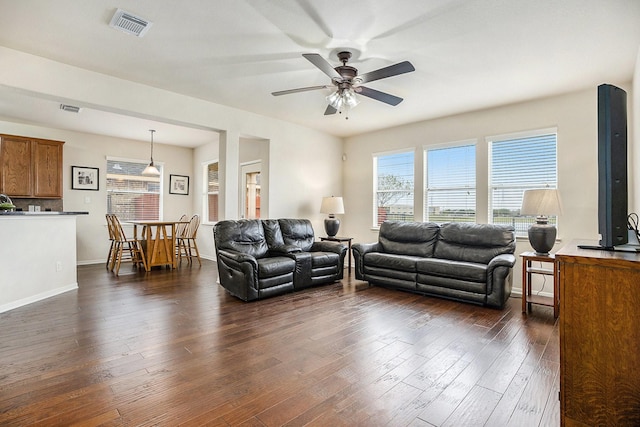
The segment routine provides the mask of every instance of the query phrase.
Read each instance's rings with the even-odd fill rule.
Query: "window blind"
[[[122,220],[160,220],[160,190],[161,178],[143,176],[142,172],[146,166],[146,163],[115,160],[107,160],[107,213],[115,214]],[[155,166],[162,172],[161,166]]]
[[[513,139],[495,141],[491,142],[491,166],[490,177],[491,194],[490,215],[493,223],[514,225],[518,235],[526,235],[529,226],[536,219],[520,217],[520,211],[524,190],[539,188],[557,188],[557,135],[553,133]],[[556,217],[550,217],[548,222],[556,224]]]
[[[378,226],[386,220],[403,221],[414,221],[414,152],[405,152],[386,155],[374,156],[374,181],[375,185],[374,198],[374,226]]]
[[[476,163],[475,144],[425,150],[427,171],[425,180],[424,216],[426,220],[439,223],[450,222],[476,222]]]

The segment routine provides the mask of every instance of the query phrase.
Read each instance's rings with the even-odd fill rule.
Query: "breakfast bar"
[[[0,246],[1,273],[0,286],[0,313],[31,303],[72,290],[77,289],[76,221],[77,215],[84,215],[88,212],[0,212],[0,235],[2,239]]]

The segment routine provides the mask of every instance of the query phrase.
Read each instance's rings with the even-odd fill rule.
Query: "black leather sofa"
[[[245,301],[256,300],[318,285],[334,282],[343,278],[343,270],[347,247],[341,243],[325,241],[316,242],[313,227],[308,219],[272,219],[262,220],[253,220],[227,220],[216,223],[213,228],[220,283],[229,293]]]
[[[512,286],[512,269],[515,264],[515,235],[513,227],[487,224],[447,223],[443,224],[411,222],[384,222],[380,228],[378,243],[367,244],[357,243],[352,246],[355,263],[355,279],[367,281],[371,284],[470,302],[498,308],[502,308],[510,295]]]

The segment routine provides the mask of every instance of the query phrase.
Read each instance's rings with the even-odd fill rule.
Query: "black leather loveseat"
[[[348,248],[341,243],[325,241],[316,242],[313,227],[308,219],[272,219],[256,220],[227,220],[216,223],[213,229],[220,283],[231,294],[245,301],[260,299],[314,286],[334,282],[343,278],[344,259]]]
[[[515,236],[513,227],[487,224],[447,223],[443,224],[411,222],[385,222],[381,225],[378,243],[365,244],[359,243],[352,246],[356,269],[355,273],[356,279],[367,281],[371,284],[439,296],[501,308],[510,296],[512,285],[512,269],[515,263]]]

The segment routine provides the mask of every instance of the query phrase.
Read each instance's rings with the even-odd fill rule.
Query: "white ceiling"
[[[296,123],[339,136],[347,136],[402,124],[592,87],[604,82],[623,83],[631,80],[640,42],[640,0],[354,0],[182,0],[0,0],[0,45],[94,71]],[[0,88],[0,117],[93,133],[148,141],[148,129],[157,128],[156,141],[194,147],[211,139],[210,131],[184,128],[181,123],[157,123],[151,118],[136,118],[100,111],[99,105],[86,108],[76,116],[58,109],[60,101]],[[349,63],[363,73],[406,60],[415,65],[415,72],[369,83],[369,87],[405,98],[396,108],[361,96],[361,103],[351,111],[348,121],[339,115],[323,116],[329,89],[273,97],[270,92],[301,87],[330,84],[329,78],[300,55],[304,53],[317,53],[339,66],[335,53],[342,48],[353,49],[355,58]],[[144,38],[136,38],[108,27],[116,8],[122,8],[154,23]],[[114,133],[113,129],[131,129],[128,135]],[[126,127],[113,124],[127,119]]]

